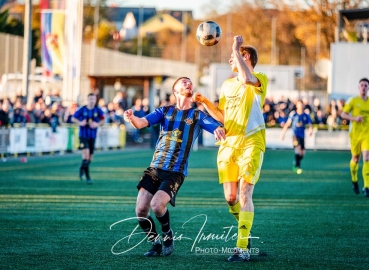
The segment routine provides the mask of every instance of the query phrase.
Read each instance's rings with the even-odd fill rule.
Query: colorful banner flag
[[[57,75],[61,76],[63,73],[63,66],[65,59],[65,49],[64,30],[65,14],[64,10],[41,10],[41,50],[42,64],[44,71],[44,75],[49,76],[53,76]]]

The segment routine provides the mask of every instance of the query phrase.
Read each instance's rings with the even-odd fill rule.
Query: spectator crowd
[[[26,103],[26,98],[19,93],[11,100],[7,98],[0,100],[0,127],[19,126],[26,126],[27,123],[46,124],[50,126],[55,130],[62,123],[72,124],[71,117],[78,108],[79,104],[73,103],[67,107],[63,107],[62,100],[59,90],[49,91],[45,94],[43,90],[39,89],[35,95],[31,103]],[[331,100],[329,104],[324,108],[319,99],[315,97],[310,104],[308,97],[303,99],[304,107],[304,111],[310,115],[314,125],[327,126],[333,128],[337,128],[343,125],[348,125],[348,121],[341,119],[340,115],[346,100]],[[263,108],[263,114],[266,125],[270,127],[275,126],[283,127],[287,120],[289,115],[295,108],[295,104],[297,100],[291,100],[282,96],[276,102],[273,97],[266,98]],[[107,102],[102,98],[98,99],[98,104],[104,112],[107,124],[124,124],[123,113],[129,106],[125,92],[118,92],[111,102]],[[146,98],[142,99],[138,98],[134,100],[132,108],[135,115],[141,117],[149,113],[149,100]],[[166,99],[161,101],[159,106],[163,106],[169,104],[174,104],[173,97],[167,95]],[[138,132],[133,140],[140,141],[140,134]],[[193,104],[202,110],[201,104]]]
[[[328,105],[324,108],[320,101],[321,100],[317,98],[313,98],[312,105],[307,97],[302,98],[304,106],[304,112],[310,115],[312,120],[313,124],[323,127],[327,126],[327,127],[335,129],[341,126],[345,126],[350,123],[346,120],[342,119],[340,116],[343,108],[345,104],[345,100],[341,99],[337,100],[332,99]],[[292,101],[289,99],[282,96],[278,101],[274,101],[273,97],[266,98],[263,106],[263,114],[266,125],[270,127],[275,126],[283,127],[287,121],[290,113],[295,110],[296,106],[297,99]]]

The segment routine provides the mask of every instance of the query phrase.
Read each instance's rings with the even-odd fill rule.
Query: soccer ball
[[[219,25],[213,21],[204,21],[199,25],[197,29],[196,36],[199,42],[203,45],[208,46],[212,46],[217,44],[220,40],[222,33],[221,29]]]

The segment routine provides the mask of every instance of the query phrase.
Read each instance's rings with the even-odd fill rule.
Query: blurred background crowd
[[[27,104],[25,98],[20,94],[16,95],[13,99],[5,98],[0,101],[0,127],[26,126],[28,123],[37,124],[46,124],[50,126],[54,129],[61,124],[72,124],[72,116],[81,104],[73,103],[67,107],[62,107],[62,99],[58,89],[44,93],[44,91],[40,89],[33,98],[33,102]],[[349,124],[347,120],[341,119],[340,115],[346,100],[334,100],[333,98],[325,108],[317,97],[310,99],[304,96],[303,100],[305,113],[309,114],[314,124],[323,129],[328,128],[338,129]],[[149,101],[146,97],[145,99],[137,98],[131,101],[127,100],[126,93],[122,91],[118,91],[112,101],[108,102],[101,98],[98,99],[98,105],[105,113],[106,124],[124,124],[123,115],[124,111],[131,108],[136,116],[142,117],[149,113]],[[291,111],[295,110],[295,105],[297,98],[292,100],[283,96],[277,98],[271,97],[266,98],[263,109],[264,120],[268,127],[283,127],[286,122]],[[166,96],[168,97],[160,102],[159,106],[162,106],[176,103],[172,96]],[[201,110],[205,110],[201,104],[193,104]]]

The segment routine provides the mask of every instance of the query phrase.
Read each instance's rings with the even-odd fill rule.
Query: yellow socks
[[[352,180],[352,182],[357,182],[358,180],[358,174],[359,164],[354,162],[351,159],[350,164],[350,169]]]
[[[369,161],[364,161],[363,163],[362,174],[364,182],[364,188],[369,188]]]
[[[236,247],[244,249],[246,249],[248,244],[248,239],[251,229],[253,223],[254,213],[252,212],[248,212],[240,211],[239,214],[238,232],[238,236],[237,243]]]
[[[239,216],[240,210],[241,209],[239,201],[234,205],[232,206],[228,205],[229,207],[229,212],[234,216],[238,223],[239,220]]]

